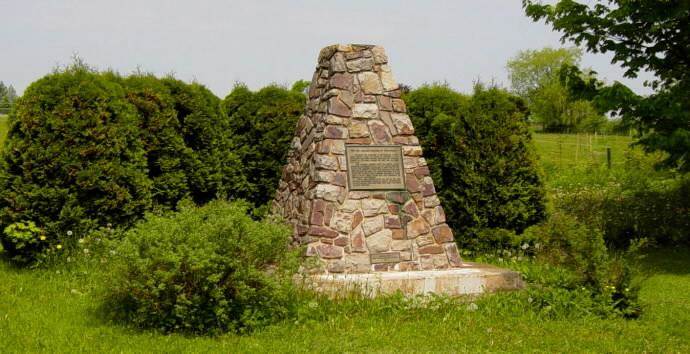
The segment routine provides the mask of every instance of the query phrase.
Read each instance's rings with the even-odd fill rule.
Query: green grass
[[[99,309],[99,295],[103,283],[107,281],[107,268],[79,266],[49,270],[21,270],[0,262],[0,346],[7,352],[235,352],[296,352],[301,351],[334,352],[351,351],[358,352],[381,351],[392,352],[433,351],[437,352],[460,351],[615,352],[690,352],[690,346],[690,260],[690,250],[657,250],[643,263],[649,274],[642,284],[641,298],[645,311],[640,320],[604,319],[586,316],[552,320],[521,307],[514,299],[516,293],[504,293],[477,300],[478,310],[470,312],[464,304],[458,304],[422,309],[403,309],[382,301],[364,301],[342,304],[342,309],[327,311],[323,318],[299,323],[281,323],[249,335],[226,335],[216,338],[163,335],[150,331],[140,331],[104,320]]]
[[[543,162],[559,166],[566,167],[583,164],[594,165],[606,165],[607,161],[607,148],[611,148],[612,163],[612,167],[617,167],[623,165],[625,154],[632,150],[630,145],[633,141],[632,137],[613,135],[575,134],[565,134],[533,133],[533,139],[537,152]]]

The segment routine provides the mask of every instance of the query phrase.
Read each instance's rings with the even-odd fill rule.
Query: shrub
[[[181,129],[175,108],[175,104],[169,89],[157,78],[151,75],[133,75],[124,79],[117,77],[113,78],[121,82],[126,90],[126,96],[128,100],[137,110],[141,132],[141,136],[146,152],[148,175],[152,183],[152,198],[155,205],[174,206],[177,202],[190,193],[189,183],[185,167],[190,164],[190,160],[194,158],[192,150],[187,147],[181,133]]]
[[[19,222],[11,224],[4,229],[5,242],[10,245],[16,255],[16,259],[23,260],[23,256],[28,256],[38,252],[44,247],[43,245],[47,239],[43,230],[36,226],[36,225],[32,220],[27,222]]]
[[[279,181],[282,168],[287,160],[287,154],[297,121],[304,110],[306,99],[302,91],[304,87],[304,82],[297,82],[291,91],[275,85],[265,87],[256,92],[252,92],[245,85],[237,85],[224,101],[224,105],[228,116],[233,148],[240,157],[243,167],[242,172],[247,184],[242,188],[236,190],[236,196],[247,199],[258,205],[266,204],[272,200]]]
[[[485,229],[478,232],[478,236],[483,239],[482,245],[493,244],[493,249],[480,249],[478,260],[497,263],[521,272],[525,281],[529,283],[528,294],[535,301],[531,304],[541,310],[552,311],[554,315],[566,313],[578,308],[599,316],[619,315],[633,317],[639,315],[641,309],[637,303],[637,286],[633,285],[634,268],[631,264],[637,255],[638,249],[644,245],[640,242],[635,243],[624,253],[610,252],[607,248],[601,231],[577,221],[574,217],[563,213],[556,212],[543,223],[529,227],[520,236],[509,230],[499,229]],[[466,255],[472,256],[472,252],[466,251]]]
[[[232,128],[223,110],[222,101],[204,86],[196,83],[188,84],[172,78],[167,78],[160,80],[168,89],[172,97],[179,124],[180,134],[187,148],[193,151],[184,163],[188,186],[193,200],[198,203],[205,203],[219,196],[234,198],[243,197],[239,191],[246,189],[246,177],[242,172],[244,168],[232,144],[231,138]]]
[[[583,287],[590,290],[593,297],[598,297],[597,302],[603,302],[613,310],[626,316],[636,316],[639,312],[639,307],[636,302],[637,298],[637,290],[632,284],[632,269],[625,257],[620,254],[610,253],[606,247],[602,232],[595,228],[589,227],[570,216],[560,213],[554,213],[545,223],[528,228],[521,237],[520,244],[529,246],[522,249],[530,249],[538,263],[564,268],[568,270],[570,281],[562,284],[566,289],[574,290]],[[632,247],[628,256],[631,257],[635,251]]]
[[[450,224],[459,235],[458,240],[462,248],[481,247],[482,240],[477,238],[476,230],[487,228],[501,228],[519,232],[543,219],[545,214],[545,201],[543,184],[539,176],[526,117],[526,109],[522,100],[498,88],[486,88],[478,84],[472,97],[464,97],[443,86],[424,86],[405,95],[411,117],[415,126]]]
[[[220,100],[204,87],[197,84],[188,84],[172,78],[159,79],[152,75],[136,74],[120,80],[127,91],[127,98],[138,110],[142,139],[145,145],[149,177],[152,182],[152,195],[155,205],[168,209],[174,208],[179,201],[188,196],[198,203],[204,203],[220,195],[230,195],[234,189],[242,187],[242,175],[238,173],[239,161],[230,146],[230,137],[227,119],[223,115]]]
[[[77,62],[67,69],[55,72],[31,84],[18,102],[10,120],[10,128],[0,161],[0,231],[15,223],[33,223],[45,233],[48,239],[29,248],[17,248],[10,235],[3,233],[0,237],[6,252],[17,260],[31,261],[44,248],[52,244],[73,242],[71,235],[109,223],[127,225],[151,206],[150,182],[146,174],[145,150],[139,139],[136,112],[126,99],[123,87]]]
[[[576,165],[562,171],[555,171],[549,184],[551,199],[554,209],[571,215],[588,225],[602,230],[607,245],[620,249],[626,249],[632,240],[644,238],[651,242],[661,245],[690,245],[690,236],[687,231],[690,227],[690,176],[674,171],[654,169],[654,165],[664,157],[659,154],[646,154],[638,149],[629,149],[623,156],[622,165],[609,169],[603,166]]]
[[[146,221],[127,232],[119,250],[121,258],[111,290],[110,300],[116,310],[138,326],[166,331],[177,331],[199,333],[216,333],[226,331],[246,331],[288,317],[296,308],[290,276],[295,269],[295,253],[287,250],[290,230],[282,224],[254,221],[246,215],[248,204],[239,202],[214,201],[203,207],[181,207],[179,212],[164,216],[147,215]]]

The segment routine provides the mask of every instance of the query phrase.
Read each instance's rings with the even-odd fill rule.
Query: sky
[[[326,0],[259,1],[205,0],[186,1],[164,0],[0,0],[0,81],[11,84],[21,93],[31,83],[61,65],[69,64],[75,54],[97,69],[112,69],[124,74],[139,69],[161,75],[173,73],[180,80],[201,82],[222,98],[228,94],[236,82],[243,82],[254,90],[272,83],[288,85],[299,79],[311,79],[320,48],[335,43],[355,43],[378,44],[386,49],[396,81],[414,86],[443,80],[458,91],[470,92],[474,81],[494,82],[508,88],[506,62],[520,50],[562,46],[559,34],[543,23],[535,23],[525,16],[519,0],[392,1]],[[610,55],[585,54],[581,66],[592,68],[609,82],[619,80],[641,94],[650,92],[642,84],[644,78],[624,79],[621,67],[610,63]]]

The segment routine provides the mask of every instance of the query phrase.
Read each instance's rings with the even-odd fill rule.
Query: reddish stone
[[[336,88],[351,91],[353,83],[353,75],[346,73],[335,73],[330,79],[330,84],[331,88]]]
[[[452,231],[448,226],[444,224],[445,225],[440,225],[432,229],[432,232],[437,243],[441,244],[442,243],[453,241],[453,236]]]
[[[395,204],[389,204],[388,207],[389,212],[393,214],[398,214],[399,212],[399,206]]]
[[[325,138],[336,139],[343,139],[347,138],[348,131],[347,128],[342,127],[334,125],[330,125],[325,128],[324,132],[324,136]]]
[[[325,210],[326,202],[320,199],[317,199],[312,202],[312,208],[313,212],[319,212],[323,213]]]
[[[324,217],[323,219],[323,214],[320,212],[313,211],[311,214],[310,220],[310,224],[319,226],[323,225]]]
[[[324,237],[333,238],[338,236],[338,232],[335,231],[329,228],[321,226],[311,226],[309,229],[309,234],[316,236]]]
[[[403,193],[399,192],[389,192],[387,193],[386,194],[386,199],[390,202],[397,203],[395,204],[400,204],[404,203],[404,200]]]
[[[435,209],[435,210],[437,217],[437,222],[442,223],[446,222],[446,216],[444,211],[442,207],[441,206],[437,206]]]
[[[344,246],[348,245],[349,241],[349,238],[345,236],[340,236],[333,240],[334,245],[339,246]]]
[[[389,271],[391,266],[390,264],[383,263],[379,263],[377,264],[373,264],[374,271]]]
[[[331,238],[320,238],[319,240],[323,243],[325,244],[332,245],[333,243],[333,239]]]
[[[396,135],[398,133],[394,123],[393,122],[391,117],[391,113],[386,111],[381,111],[380,110],[379,115],[381,119],[385,124],[391,133],[391,134]],[[386,96],[382,96],[380,97],[384,97]]]
[[[333,181],[333,184],[345,187],[346,185],[346,174],[343,172],[339,172],[335,174],[335,177]]]
[[[325,244],[321,244],[317,246],[317,252],[321,258],[330,259],[334,259],[341,258],[344,253],[341,247]]]
[[[406,175],[405,182],[407,191],[411,193],[415,193],[420,191],[421,187],[417,179],[414,175],[414,174],[409,173],[407,174]]]
[[[422,178],[430,175],[430,172],[428,166],[422,166],[414,169],[414,173],[417,178]]]
[[[435,188],[433,184],[429,183],[425,184],[424,183],[422,190],[422,195],[425,197],[430,196],[436,194]]]
[[[417,206],[415,202],[413,201],[409,201],[403,206],[403,211],[409,215],[415,218],[419,216],[419,214]]]
[[[426,246],[420,247],[418,250],[420,254],[440,254],[444,253],[444,250],[442,246],[438,245],[428,245]]]
[[[337,97],[331,97],[328,102],[328,113],[340,116],[349,117],[352,113],[351,109]]]
[[[450,266],[454,267],[458,267],[462,266],[462,261],[459,255],[459,253],[457,247],[455,243],[448,243],[442,246],[444,247],[444,248],[449,261]]]
[[[356,228],[362,222],[363,218],[363,216],[362,211],[358,210],[353,214],[352,225],[352,229]]]
[[[399,217],[395,216],[386,215],[384,218],[384,224],[385,228],[392,229],[397,229],[401,228],[401,225]]]
[[[334,207],[332,203],[328,203],[326,206],[324,214],[324,222],[326,225],[330,225],[330,222],[332,218],[334,210]]]
[[[391,137],[388,132],[384,124],[379,121],[374,120],[369,122],[369,126],[372,136],[374,142],[378,144],[391,142]]]
[[[378,102],[380,110],[390,111],[393,109],[392,106],[391,98],[386,96],[382,96],[384,95],[378,97],[379,102]]]
[[[359,229],[352,234],[352,248],[353,252],[366,252],[366,240],[363,232]]]

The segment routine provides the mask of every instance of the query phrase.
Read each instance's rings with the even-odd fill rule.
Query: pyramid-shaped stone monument
[[[306,245],[307,255],[317,257],[321,261],[322,275],[341,276],[340,280],[333,282],[334,277],[327,278],[330,285],[349,280],[371,285],[371,278],[361,277],[370,274],[405,274],[403,278],[397,277],[390,289],[412,288],[409,293],[427,292],[430,278],[438,277],[440,271],[445,280],[434,286],[453,289],[440,291],[450,293],[468,293],[458,279],[467,275],[467,265],[462,262],[451,230],[446,223],[445,215],[412,123],[401,98],[401,89],[393,77],[386,53],[382,47],[370,45],[332,45],[322,49],[309,89],[306,110],[299,120],[273,205],[273,212],[285,218],[294,228],[294,244]],[[379,286],[386,286],[378,276]],[[410,277],[417,277],[417,281],[409,281]]]
[[[383,47],[367,45],[333,45],[323,49],[308,92],[309,97],[305,114],[300,118],[275,202],[280,214],[294,225],[296,242],[307,245],[309,255],[315,255],[324,261],[328,273],[366,273],[374,271],[401,271],[451,268],[460,266],[461,262],[452,232],[448,226],[418,139],[401,97],[401,89],[394,79]]]

